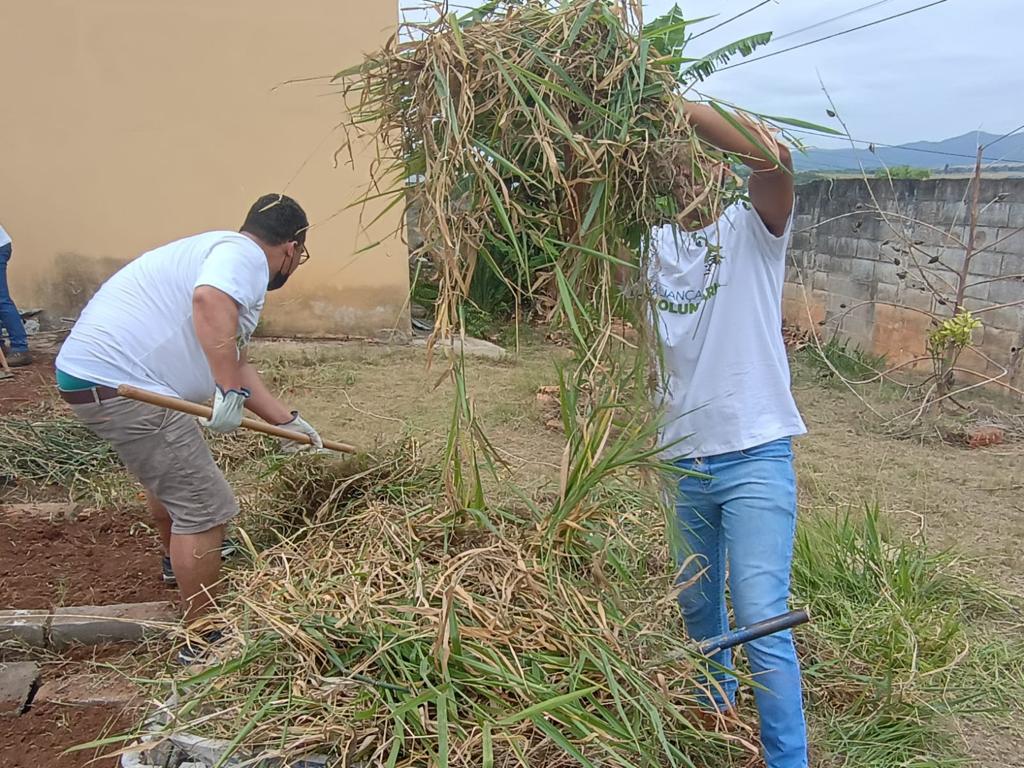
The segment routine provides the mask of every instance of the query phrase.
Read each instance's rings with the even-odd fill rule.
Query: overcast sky
[[[855,138],[895,144],[921,140],[939,140],[979,129],[1001,135],[1024,122],[1024,0],[948,0],[941,4],[880,25],[716,74],[701,87],[711,95],[763,112],[836,125],[826,116],[827,100],[818,81],[819,73]],[[775,41],[756,52],[751,58],[812,40],[926,4],[932,0],[773,0],[745,16],[694,41],[686,53],[698,56],[743,36],[766,31],[774,32]],[[678,0],[685,15],[692,18],[714,15],[718,17],[692,28],[695,34],[758,4],[758,0]],[[648,21],[668,10],[676,0],[644,0]],[[807,136],[809,145],[835,146],[827,141]],[[415,5],[414,0],[402,0],[403,6]]]

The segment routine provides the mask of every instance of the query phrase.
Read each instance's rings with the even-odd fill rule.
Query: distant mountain
[[[797,171],[823,171],[859,169],[862,165],[867,170],[876,170],[884,166],[891,167],[901,165],[941,170],[946,166],[957,167],[973,166],[978,143],[988,144],[998,139],[998,135],[974,132],[937,142],[920,141],[895,147],[876,147],[873,154],[867,146],[858,145],[858,149],[808,149],[806,154],[794,153],[794,162]],[[1024,132],[1003,139],[984,154],[988,162],[999,160],[1001,164],[1024,163]]]

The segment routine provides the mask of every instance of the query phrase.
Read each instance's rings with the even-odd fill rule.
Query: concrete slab
[[[28,703],[30,694],[40,675],[40,670],[37,664],[29,662],[12,663],[0,664],[0,716],[8,716],[15,717],[23,713]]]
[[[503,360],[508,357],[508,353],[504,348],[485,340],[467,337],[464,342],[460,339],[454,339],[450,346],[439,342],[436,348],[440,350],[443,346],[448,346],[457,354],[462,353],[469,357],[475,357],[494,360]],[[427,348],[427,338],[417,337],[410,342],[413,347]]]
[[[0,507],[0,515],[7,516],[27,516],[57,521],[70,521],[75,519],[81,511],[81,506],[68,502],[32,502],[28,503],[8,504]]]
[[[51,615],[50,611],[30,610],[5,610],[0,612],[0,643],[12,641],[18,641],[34,647],[44,647],[46,643],[46,635]]]
[[[122,676],[111,673],[92,673],[90,674],[78,674],[44,682],[33,699],[36,704],[47,703],[76,706],[125,706],[142,699],[142,692],[136,685]]]
[[[58,650],[74,645],[94,645],[112,642],[136,642],[165,633],[169,625],[177,623],[178,619],[176,611],[170,603],[160,602],[110,605],[104,606],[80,606],[61,608],[54,612],[49,631],[50,646]]]

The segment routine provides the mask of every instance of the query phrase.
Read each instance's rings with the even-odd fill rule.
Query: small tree
[[[903,281],[912,273],[934,297],[935,311],[921,310],[931,318],[931,327],[925,340],[926,359],[931,361],[932,373],[923,386],[922,403],[916,413],[923,413],[931,407],[955,400],[956,394],[987,384],[995,383],[1019,396],[1024,396],[1024,392],[1010,385],[1008,370],[986,355],[974,345],[974,331],[983,327],[985,314],[991,311],[1024,304],[1024,299],[1007,303],[983,302],[972,310],[965,306],[969,289],[983,284],[1024,279],[1024,275],[1010,274],[987,278],[973,277],[971,269],[974,259],[1024,229],[1018,228],[996,241],[981,245],[977,236],[980,216],[988,206],[1000,201],[1001,196],[987,201],[981,199],[982,160],[985,147],[979,145],[974,173],[965,199],[967,210],[966,221],[961,225],[955,224],[946,230],[896,210],[883,210],[868,183],[874,211],[887,227],[891,235],[889,245],[898,254],[893,260],[901,268],[897,275]],[[976,354],[999,371],[994,376],[961,367],[960,360],[966,349],[973,349]],[[926,170],[900,166],[882,174],[884,178],[927,178],[907,174]],[[957,372],[971,375],[979,381],[956,389]],[[964,256],[957,267],[944,262],[949,251],[960,251]],[[929,233],[932,245],[919,237],[922,230]],[[957,231],[960,225],[966,227],[966,237],[961,237]]]

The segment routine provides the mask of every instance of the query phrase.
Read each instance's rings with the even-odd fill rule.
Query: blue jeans
[[[681,592],[679,600],[689,636],[699,642],[729,630],[725,593],[727,572],[736,625],[741,627],[787,612],[796,517],[796,486],[791,440],[786,438],[742,451],[695,459],[686,458],[676,461],[678,467],[712,476],[708,479],[681,477],[676,512],[681,583],[696,580]],[[760,687],[754,688],[765,758],[768,768],[806,768],[808,760],[800,671],[790,630],[750,642],[745,647],[753,678]],[[726,649],[712,657],[711,673],[716,681],[708,686],[716,706],[733,705],[738,681],[724,670],[732,670],[732,653]]]
[[[11,352],[23,352],[28,350],[28,341],[24,326],[17,308],[11,298],[8,286],[7,275],[7,266],[12,254],[12,247],[9,243],[0,247],[0,324],[10,338]]]

